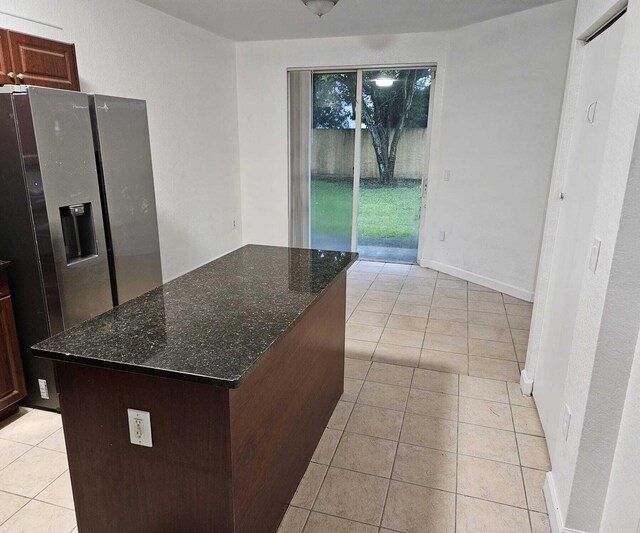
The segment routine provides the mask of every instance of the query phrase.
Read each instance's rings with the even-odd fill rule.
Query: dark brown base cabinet
[[[13,84],[32,85],[79,91],[80,86],[74,45],[11,31],[4,29],[0,29],[0,84]]]
[[[0,270],[0,418],[4,418],[16,410],[18,402],[26,396],[26,389],[18,343],[13,311],[6,272]]]

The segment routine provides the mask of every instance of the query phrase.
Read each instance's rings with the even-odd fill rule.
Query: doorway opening
[[[290,147],[292,160],[308,162],[298,174],[291,173],[292,189],[305,192],[305,188],[293,183],[293,179],[308,180],[308,213],[302,208],[297,210],[300,221],[293,217],[290,223],[304,225],[305,214],[309,234],[307,244],[311,248],[359,252],[362,259],[414,263],[418,260],[420,219],[424,208],[425,175],[428,162],[429,112],[435,67],[412,68],[359,69],[340,71],[307,71],[310,97],[292,99],[290,105],[308,102],[308,135],[290,129]],[[290,94],[299,94],[299,90],[291,91],[291,73],[300,79],[300,71],[290,72]],[[304,117],[307,113],[291,109],[290,116]],[[292,153],[308,150],[308,156]]]

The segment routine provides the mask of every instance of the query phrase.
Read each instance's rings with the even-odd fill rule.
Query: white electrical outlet
[[[565,404],[564,410],[564,414],[563,419],[562,428],[565,439],[566,440],[568,439],[571,417],[571,413],[567,405]]]
[[[448,169],[444,171],[444,181],[450,181],[451,173]]]
[[[41,398],[45,399],[49,399],[50,397],[49,395],[47,381],[44,379],[38,379],[38,382]]]
[[[591,249],[589,261],[589,269],[594,273],[596,272],[601,246],[601,240],[597,238],[594,238]]]
[[[151,429],[150,414],[149,412],[133,409],[127,409],[128,416],[130,439],[130,443],[148,447],[152,447],[152,434]]]

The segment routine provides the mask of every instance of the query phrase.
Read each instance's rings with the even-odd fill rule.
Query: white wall
[[[287,245],[288,234],[287,155],[287,68],[434,63],[438,66],[434,100],[430,170],[431,177],[427,213],[423,221],[421,262],[529,299],[532,293],[568,57],[574,1],[568,0],[448,32],[380,36],[237,43],[237,61],[243,224],[243,242]],[[439,229],[447,230],[447,240],[439,243],[437,236]],[[444,169],[451,169],[451,182],[441,181]]]
[[[640,443],[640,396],[637,392],[640,388],[640,339],[639,337],[629,381],[624,409],[607,494],[603,516],[600,529],[603,533],[636,532],[640,525],[640,505],[638,505],[638,494],[640,494],[640,453],[638,453],[638,443]]]
[[[440,168],[433,171],[434,194],[429,206],[423,256],[432,266],[467,279],[466,271],[480,277],[473,280],[521,297],[532,299],[538,255],[564,88],[574,7],[573,2],[563,2],[459,29],[450,33],[444,88],[444,103],[442,123]],[[443,182],[441,169],[450,169],[451,181]],[[438,230],[444,230],[447,236],[444,242],[437,240]]]
[[[640,262],[637,244],[640,234],[637,216],[640,173],[630,169],[640,110],[640,71],[637,67],[637,58],[640,53],[640,1],[630,0],[627,14],[603,163],[597,202],[591,233],[603,241],[596,273],[583,275],[572,345],[567,353],[540,350],[541,341],[549,332],[549,323],[559,320],[557,316],[547,316],[546,309],[555,246],[561,246],[555,239],[559,209],[558,202],[550,202],[544,233],[530,343],[524,378],[532,379],[536,397],[536,368],[545,361],[565,359],[567,367],[567,376],[563,391],[552,402],[540,401],[539,406],[545,404],[556,410],[557,427],[545,427],[548,441],[557,443],[551,451],[552,472],[548,479],[547,502],[554,531],[599,531],[621,421],[638,333],[640,290],[637,280]],[[577,39],[604,22],[620,2],[579,0],[574,33],[574,41],[553,178],[550,193],[550,200],[558,194],[566,175],[574,120],[585,111],[575,107],[579,89],[582,59],[582,46]],[[563,437],[560,415],[566,402],[572,414],[568,438]],[[611,530],[622,533],[635,529]]]
[[[288,235],[287,68],[410,63],[443,63],[446,51],[447,35],[442,33],[424,33],[381,36],[251,42],[237,43],[237,65],[240,144],[240,167],[242,191],[243,241],[249,243],[288,245]],[[437,91],[435,98],[441,102],[442,93]]]
[[[82,90],[139,98],[147,100],[164,279],[170,279],[236,247],[241,244],[235,58],[235,44],[201,29],[131,0],[59,0],[55,2],[44,0],[3,0],[0,10],[62,27],[62,30],[0,14],[0,27],[75,43]],[[233,219],[237,220],[237,229],[233,230]]]

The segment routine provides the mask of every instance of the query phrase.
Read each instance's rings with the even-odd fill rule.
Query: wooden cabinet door
[[[80,90],[74,45],[40,38],[15,32],[9,31],[9,42],[14,71],[20,78],[18,83],[71,90]]]
[[[0,299],[0,412],[6,408],[16,403],[26,395],[26,389],[18,343],[11,300],[10,296],[5,296]]]
[[[10,51],[8,31],[0,29],[0,84],[14,84],[16,80],[9,77],[9,72],[13,71]]]

